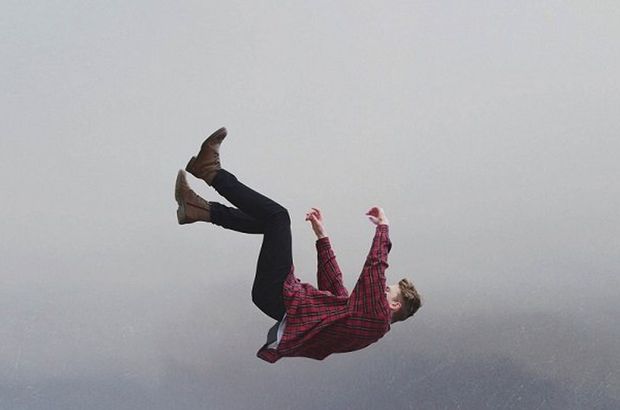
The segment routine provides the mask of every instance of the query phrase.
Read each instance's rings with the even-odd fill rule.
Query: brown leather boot
[[[196,177],[204,180],[208,185],[212,185],[212,181],[216,174],[221,168],[219,156],[219,149],[221,144],[227,133],[226,128],[222,127],[216,131],[204,141],[197,156],[191,158],[186,167],[185,170],[189,172]]]
[[[177,218],[179,224],[187,224],[199,221],[211,222],[210,213],[210,207],[208,202],[196,194],[189,186],[187,182],[185,173],[183,170],[179,170],[176,181],[175,190],[175,198],[179,206],[177,210]]]

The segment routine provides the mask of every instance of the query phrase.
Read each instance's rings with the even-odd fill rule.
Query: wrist
[[[329,237],[325,236],[323,237],[317,237],[316,241],[315,242],[317,246],[317,247],[322,248],[329,247],[330,241]]]

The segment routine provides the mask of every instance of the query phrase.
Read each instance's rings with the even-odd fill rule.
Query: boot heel
[[[197,159],[196,157],[192,157],[189,161],[185,168],[185,170],[189,172],[193,175],[195,174],[192,172],[194,168],[194,164],[196,163]]]

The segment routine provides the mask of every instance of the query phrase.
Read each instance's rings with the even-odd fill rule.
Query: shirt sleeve
[[[337,296],[341,296],[348,297],[348,292],[344,286],[342,280],[342,273],[336,260],[336,257],[332,249],[329,238],[325,237],[317,240],[316,245],[318,262],[317,277],[318,289],[328,291]]]
[[[391,249],[392,244],[389,238],[389,227],[386,225],[377,225],[371,248],[367,257],[361,274],[354,289],[351,294],[350,301],[354,309],[361,311],[367,314],[378,315],[386,314],[388,309],[387,301],[385,293],[386,283],[385,272],[388,267],[388,254]]]

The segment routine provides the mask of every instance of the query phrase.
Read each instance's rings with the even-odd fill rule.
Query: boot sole
[[[179,224],[183,224],[187,223],[187,219],[185,211],[185,207],[183,202],[181,186],[182,186],[183,182],[187,183],[183,170],[179,170],[176,180],[175,187],[175,199],[178,205],[177,214],[177,219]]]
[[[182,204],[182,191],[181,186],[182,188],[183,183],[187,183],[184,173],[184,171],[180,170],[179,169],[177,176],[175,184],[175,199],[177,203],[181,206]]]

